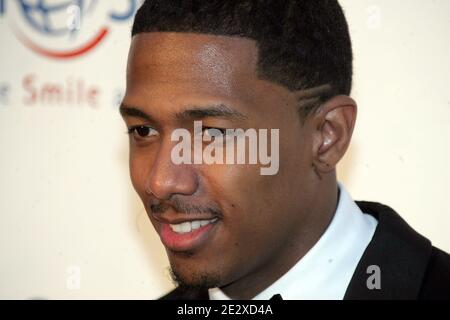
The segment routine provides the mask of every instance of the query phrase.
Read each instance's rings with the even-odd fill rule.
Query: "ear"
[[[313,158],[313,166],[319,176],[333,171],[339,161],[345,153],[349,145],[355,124],[357,112],[357,106],[355,101],[348,96],[340,95],[332,98],[322,105],[311,117],[313,133]]]

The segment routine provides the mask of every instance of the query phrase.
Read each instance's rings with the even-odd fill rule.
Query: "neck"
[[[226,295],[233,299],[251,299],[271,285],[287,272],[316,244],[327,228],[333,217],[337,207],[338,201],[338,190],[336,178],[327,180],[322,180],[315,193],[317,195],[312,200],[310,212],[299,227],[300,232],[288,242],[282,245],[276,256],[272,256],[270,261],[254,270],[245,276],[221,288]]]

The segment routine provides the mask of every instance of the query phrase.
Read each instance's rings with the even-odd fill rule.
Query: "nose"
[[[173,147],[172,141],[168,143],[163,143],[158,151],[149,174],[146,181],[146,192],[153,195],[157,198],[167,200],[174,194],[191,195],[195,193],[198,187],[198,176],[193,164],[175,164],[171,158],[171,151]]]

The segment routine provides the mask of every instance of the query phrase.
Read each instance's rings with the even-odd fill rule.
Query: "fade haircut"
[[[258,76],[262,79],[268,80],[283,86],[292,91],[305,90],[306,94],[301,94],[302,99],[300,114],[305,116],[322,103],[334,96],[340,94],[349,95],[351,90],[352,76],[352,50],[348,27],[343,11],[337,0],[183,0],[146,0],[137,12],[132,29],[132,36],[145,32],[184,32],[249,38],[256,41],[258,49]]]

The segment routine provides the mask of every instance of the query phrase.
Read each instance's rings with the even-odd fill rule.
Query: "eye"
[[[134,126],[129,128],[128,130],[128,134],[132,135],[134,138],[143,139],[158,135],[158,131],[153,128],[153,127],[145,125],[140,125],[138,126]]]
[[[218,136],[225,136],[226,134],[226,130],[225,128],[207,127],[203,127],[203,135],[206,137],[214,138]]]

